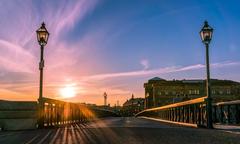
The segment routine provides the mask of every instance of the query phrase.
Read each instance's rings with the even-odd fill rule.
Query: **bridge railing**
[[[107,107],[94,106],[78,103],[67,102],[59,100],[42,97],[38,102],[34,101],[30,102],[31,101],[12,101],[0,100],[0,131],[5,130],[14,130],[33,129],[40,128],[48,126],[55,126],[72,123],[81,123],[93,120],[100,117],[117,116],[117,115],[114,111]]]
[[[93,120],[95,118],[108,116],[116,114],[112,111],[91,106],[88,106],[84,104],[68,102],[53,99],[47,98],[42,98],[41,102],[43,107],[39,107],[42,109],[42,119],[41,116],[41,110],[39,110],[40,117],[39,118],[39,126],[42,122],[44,127],[45,126],[52,126],[66,124],[70,123],[85,122]]]
[[[221,102],[213,104],[213,119],[214,123],[232,124],[240,124],[240,100],[237,100],[235,101]]]
[[[207,97],[203,97],[195,99],[194,99],[182,102],[172,104],[154,108],[144,110],[135,115],[138,116],[144,116],[158,118],[165,120],[176,122],[189,123],[200,125],[206,125],[206,107],[205,98]]]
[[[206,118],[206,103],[205,99],[208,97],[202,97],[200,98],[194,99],[182,102],[172,104],[154,108],[144,110],[136,114],[136,116],[143,116],[161,119],[176,122],[195,124],[198,126],[206,126],[207,119]],[[235,124],[239,124],[240,122],[240,100],[235,101],[215,103],[214,103],[212,108],[213,114],[213,121],[214,123]]]
[[[37,118],[37,111],[38,109],[37,102],[31,101],[12,101],[0,100],[0,131],[3,130],[11,130],[28,129],[32,129],[36,128]]]

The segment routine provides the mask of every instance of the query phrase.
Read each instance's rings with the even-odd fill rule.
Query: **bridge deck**
[[[211,130],[198,128],[192,128],[163,123],[145,119],[135,118],[122,118],[118,117],[116,118],[108,118],[97,120],[97,121],[85,124],[78,124],[68,125],[62,126],[58,128],[53,128],[41,129],[25,131],[14,131],[0,132],[0,142],[5,144],[10,143],[12,144],[17,143],[24,143],[28,144],[32,143],[36,144],[45,143],[62,143],[66,144],[79,143],[101,143],[105,144],[110,143],[147,143],[151,144],[158,143],[170,143],[174,144],[181,143],[187,144],[194,143],[209,143],[213,144],[230,143],[239,143],[240,134],[236,133],[231,133],[218,130]]]

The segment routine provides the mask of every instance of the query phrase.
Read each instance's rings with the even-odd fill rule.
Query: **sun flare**
[[[71,98],[76,96],[76,88],[74,86],[70,85],[66,85],[66,86],[60,89],[60,94],[62,98]]]

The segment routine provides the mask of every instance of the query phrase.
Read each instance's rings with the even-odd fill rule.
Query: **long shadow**
[[[81,124],[75,124],[76,128],[75,129],[76,134],[80,136],[80,141],[81,139],[83,143],[88,143],[93,140],[90,139],[92,138],[90,137],[83,132],[83,128],[79,125]]]
[[[97,134],[90,130],[90,127],[89,129],[87,124],[78,124],[79,127],[82,132],[85,136],[91,140],[95,140],[92,142],[97,143],[98,143],[102,140],[100,139],[99,139],[97,135],[102,135],[99,133]]]
[[[75,142],[75,143],[80,144],[78,143],[83,143],[82,137],[80,135],[77,130],[76,124],[73,124],[71,129],[72,133],[72,136]]]

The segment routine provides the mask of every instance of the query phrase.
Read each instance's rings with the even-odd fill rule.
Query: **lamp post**
[[[41,49],[40,56],[39,68],[40,72],[40,78],[39,95],[39,100],[38,98],[39,104],[39,120],[38,125],[39,127],[43,127],[44,125],[44,109],[43,102],[42,98],[43,98],[42,94],[43,88],[42,89],[43,81],[43,75],[44,61],[43,57],[44,51],[44,47],[47,43],[49,35],[49,33],[45,27],[45,25],[43,22],[41,26],[36,32],[37,34],[37,39],[40,46],[40,51]]]
[[[206,108],[207,120],[207,128],[213,128],[212,119],[212,105],[211,90],[210,79],[210,75],[209,58],[209,45],[211,41],[213,32],[213,28],[212,28],[209,26],[207,21],[205,21],[204,24],[203,28],[201,29],[200,34],[202,41],[205,45],[206,49],[206,71],[207,75],[206,82],[206,86],[207,100],[206,98],[207,103],[206,107],[207,109]]]

